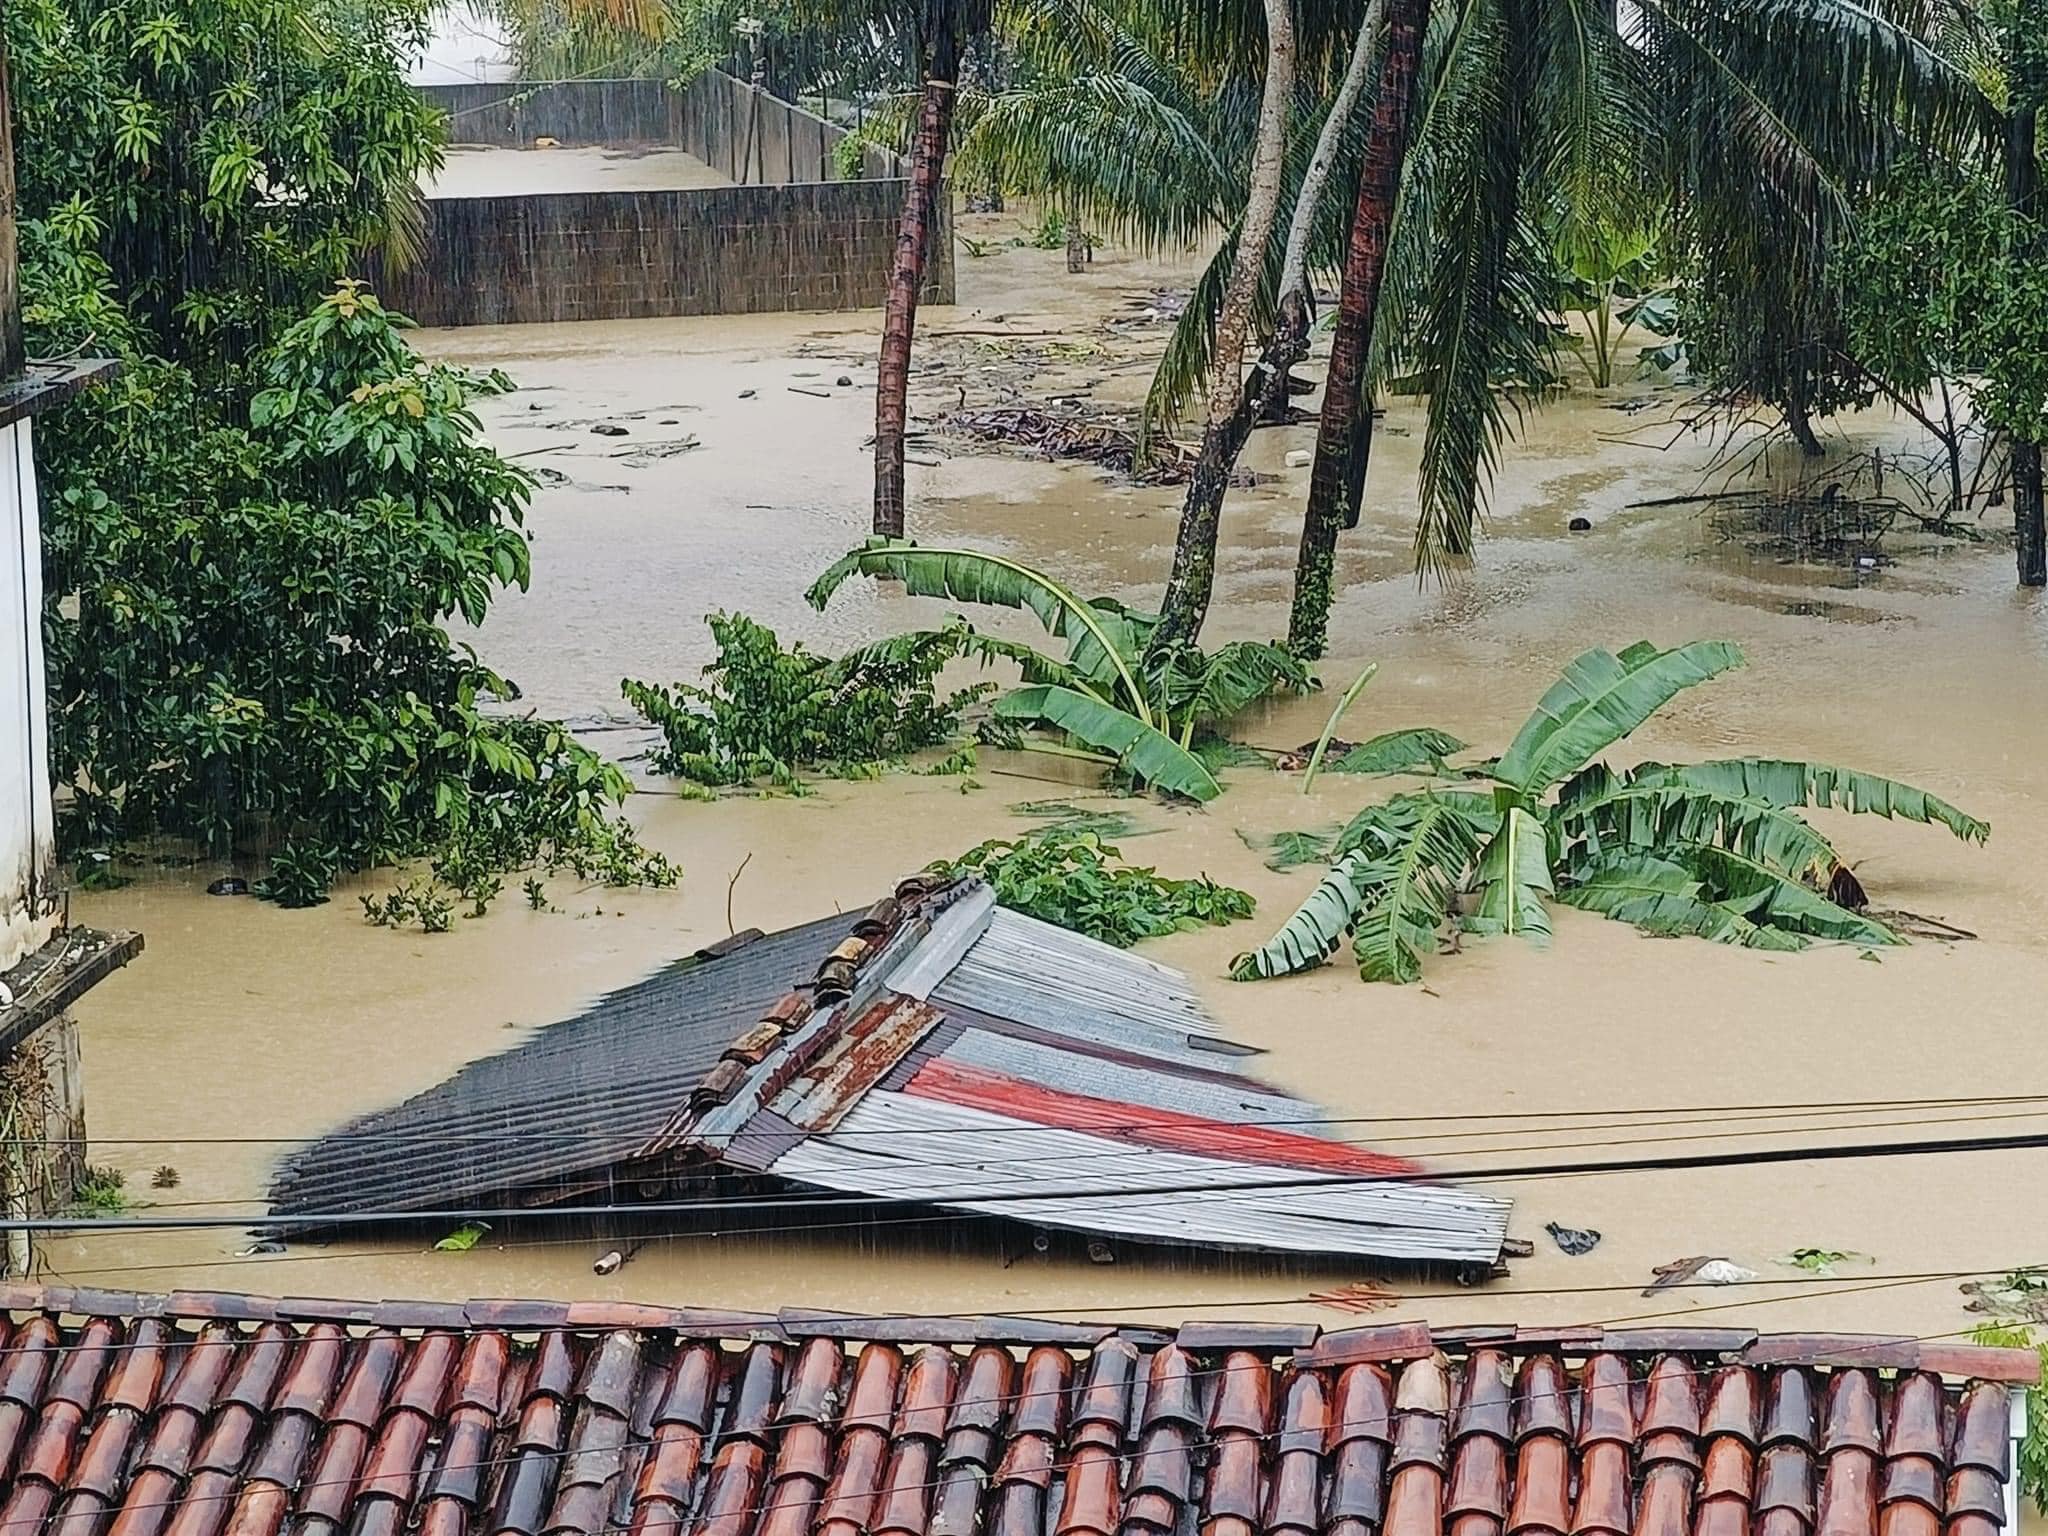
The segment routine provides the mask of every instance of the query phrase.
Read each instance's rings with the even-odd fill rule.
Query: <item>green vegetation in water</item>
[[[979,684],[941,694],[937,677],[948,664],[965,656],[1004,655],[1006,643],[977,633],[964,622],[883,641],[835,659],[816,654],[799,643],[785,648],[772,630],[744,615],[717,613],[707,617],[719,658],[704,669],[707,685],[622,682],[623,696],[662,732],[665,744],[653,754],[652,766],[701,786],[732,787],[764,783],[795,790],[806,772],[864,779],[920,750],[948,745],[960,733],[962,712],[995,692],[993,684]],[[970,774],[974,759],[955,753],[932,770]]]
[[[122,1170],[110,1166],[87,1165],[73,1192],[73,1207],[82,1214],[93,1216],[112,1216],[122,1214],[134,1208],[135,1202],[125,1188],[126,1177]]]
[[[1691,935],[1763,949],[1799,950],[1818,938],[1876,947],[1904,942],[1879,920],[1829,898],[1831,890],[1860,905],[1860,893],[1830,841],[1795,811],[1810,805],[1943,825],[1964,841],[1984,842],[1989,825],[1914,787],[1851,770],[1807,762],[1751,758],[1613,770],[1597,760],[1684,690],[1743,664],[1739,649],[1725,642],[1701,641],[1663,651],[1642,643],[1618,653],[1588,650],[1571,663],[1499,759],[1472,771],[1474,788],[1417,790],[1362,810],[1336,839],[1331,870],[1270,941],[1233,962],[1232,975],[1250,981],[1324,964],[1348,931],[1364,979],[1413,982],[1453,916],[1465,932],[1549,939],[1551,901],[1605,914],[1657,935]]]
[[[31,0],[6,8],[18,155],[22,309],[31,353],[113,355],[123,371],[40,424],[51,766],[67,789],[59,834],[68,855],[172,838],[224,856],[245,829],[273,847],[258,894],[291,906],[319,903],[340,874],[417,859],[441,865],[473,909],[492,872],[530,861],[588,859],[624,879],[673,878],[672,869],[638,853],[617,813],[625,778],[550,722],[508,716],[519,691],[446,634],[450,620],[479,625],[499,592],[528,583],[529,547],[522,523],[533,480],[483,439],[474,405],[511,387],[505,376],[423,361],[371,293],[337,279],[377,246],[400,255],[418,246],[419,178],[440,160],[437,113],[406,82],[406,63],[426,37],[427,11],[410,0],[368,0],[345,7],[225,0],[200,25],[142,0]]]
[[[1334,826],[1314,831],[1289,830],[1260,835],[1240,828],[1237,835],[1247,847],[1264,856],[1266,867],[1276,871],[1284,871],[1307,864],[1325,862],[1331,857],[1342,828]]]
[[[872,540],[835,562],[810,588],[807,599],[819,609],[853,575],[893,578],[913,595],[1032,611],[1051,636],[1067,643],[1063,659],[1008,641],[997,647],[984,636],[974,655],[1018,664],[1024,684],[997,699],[982,734],[993,743],[1090,758],[1129,782],[1203,802],[1223,791],[1204,752],[1232,762],[1241,755],[1223,734],[1227,724],[1254,704],[1277,693],[1305,693],[1319,686],[1302,662],[1281,644],[1237,641],[1207,653],[1192,645],[1154,646],[1158,617],[1109,598],[1083,599],[1051,576],[1005,557],[972,550],[922,547],[904,541]],[[910,645],[948,630],[901,636],[895,644]]]
[[[1053,828],[1016,839],[987,841],[952,861],[932,866],[951,874],[976,874],[987,880],[1002,905],[1121,948],[1165,934],[1235,921],[1252,915],[1256,904],[1249,894],[1202,876],[1190,879],[1162,878],[1154,869],[1124,864],[1119,849],[1093,833]]]
[[[1090,833],[1107,841],[1155,834],[1158,829],[1141,827],[1133,813],[1124,809],[1098,810],[1071,798],[1020,802],[1010,806],[1012,813],[1040,821],[1045,829],[1073,833]]]
[[[466,1252],[474,1249],[490,1229],[488,1223],[470,1222],[459,1227],[434,1243],[433,1250],[441,1252]]]

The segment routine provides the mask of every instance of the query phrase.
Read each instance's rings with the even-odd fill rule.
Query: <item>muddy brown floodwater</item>
[[[1584,399],[1541,411],[1500,468],[1478,569],[1448,590],[1416,585],[1408,564],[1419,419],[1397,404],[1377,442],[1367,526],[1345,540],[1330,684],[1380,663],[1347,734],[1425,723],[1501,745],[1563,662],[1586,645],[1728,636],[1747,649],[1748,669],[1686,694],[1635,742],[1659,758],[1752,751],[1837,761],[1924,784],[1994,824],[1987,849],[1921,828],[1827,818],[1880,904],[1942,917],[1981,935],[1975,942],[1773,956],[1666,939],[1562,910],[1548,951],[1495,940],[1432,964],[1424,987],[1364,987],[1346,965],[1279,983],[1222,980],[1229,955],[1269,932],[1317,875],[1268,872],[1237,835],[1335,823],[1390,786],[1330,775],[1306,799],[1290,777],[1238,769],[1227,796],[1201,812],[1128,802],[1148,832],[1126,851],[1175,874],[1203,870],[1257,893],[1257,920],[1152,946],[1199,978],[1227,1031],[1266,1050],[1263,1071],[1357,1123],[1350,1133],[1514,1196],[1514,1232],[1537,1244],[1508,1281],[1466,1292],[1429,1277],[1191,1253],[1131,1253],[1107,1269],[1062,1254],[1013,1256],[980,1236],[861,1228],[663,1237],[608,1279],[591,1274],[601,1235],[498,1231],[470,1253],[429,1253],[416,1235],[237,1258],[241,1232],[97,1233],[51,1240],[52,1268],[80,1282],[344,1295],[602,1295],[715,1305],[1344,1319],[1306,1293],[1380,1277],[1403,1293],[1389,1317],[1548,1321],[1679,1318],[1940,1335],[1969,1327],[1953,1272],[2048,1262],[2048,1180],[2038,1151],[1489,1181],[1488,1166],[1884,1138],[1978,1136],[2048,1128],[2048,1107],[1998,1101],[2048,1089],[2048,820],[2048,608],[2016,590],[2003,545],[1926,550],[1862,575],[1754,560],[1684,512],[1628,510],[1628,502],[1696,489],[1711,446],[1642,447],[1646,421]],[[202,895],[216,868],[165,873],[73,905],[85,922],[145,929],[149,950],[83,1009],[94,1160],[123,1168],[137,1191],[167,1162],[182,1175],[158,1213],[255,1211],[272,1161],[291,1145],[418,1090],[729,929],[779,925],[867,902],[902,872],[1024,825],[1012,803],[1088,791],[1030,756],[986,756],[978,793],[915,775],[820,787],[815,798],[683,802],[653,779],[633,807],[648,839],[687,869],[677,893],[612,893],[553,882],[554,914],[509,901],[446,936],[396,935],[363,924],[351,888],[312,913]],[[740,607],[801,639],[837,648],[943,611],[860,582],[817,616],[800,591],[867,523],[874,314],[478,329],[427,336],[435,354],[509,368],[526,387],[487,412],[498,443],[552,475],[533,507],[534,587],[497,608],[478,643],[540,709],[572,716],[614,750],[631,750],[617,680],[688,676],[708,658],[705,611]],[[1006,248],[960,263],[961,305],[925,314],[920,345],[956,364],[919,377],[924,412],[1018,387],[1128,401],[1143,387],[1142,348],[1107,344],[1149,289],[1185,279],[1186,267],[1104,256],[1071,279],[1056,252]],[[1156,598],[1173,541],[1175,492],[1120,487],[1089,467],[962,454],[937,437],[913,447],[912,526],[926,540],[963,539],[1051,566],[1082,588]],[[1271,480],[1231,495],[1212,637],[1281,634],[1306,470],[1283,467],[1310,427],[1260,432],[1249,457]],[[1728,1256],[1772,1284],[1640,1297],[1653,1265],[1692,1254]],[[1328,696],[1278,705],[1243,727],[1252,742],[1287,747],[1315,735]],[[1918,1112],[1712,1112],[1713,1108],[1942,1098],[1966,1102]],[[1566,1258],[1542,1232],[1550,1220],[1606,1234],[1590,1256]],[[1857,1254],[1819,1281],[1780,1261],[1800,1246]],[[1014,359],[1050,335],[1061,343],[1020,386]]]
[[[540,193],[693,189],[731,185],[728,178],[698,158],[678,148],[623,149],[588,146],[564,146],[516,148],[456,144],[448,147],[443,168],[424,183],[428,197],[440,198],[524,195]]]

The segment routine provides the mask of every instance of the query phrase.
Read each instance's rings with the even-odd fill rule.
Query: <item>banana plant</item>
[[[1052,636],[1067,643],[1064,661],[1007,641],[999,654],[1021,666],[1026,685],[998,699],[992,712],[1000,727],[1047,730],[1080,743],[1083,754],[1101,758],[1153,787],[1200,801],[1214,799],[1223,787],[1192,749],[1199,734],[1215,731],[1253,702],[1276,691],[1306,692],[1316,681],[1284,645],[1237,641],[1208,654],[1189,644],[1161,649],[1150,644],[1159,617],[1108,598],[1084,599],[1045,573],[1006,557],[968,549],[923,547],[903,540],[873,539],[834,562],[809,588],[806,600],[821,611],[850,576],[894,578],[910,594],[1031,611]]]
[[[1881,921],[1825,894],[1852,884],[1831,841],[1797,811],[1836,809],[1943,826],[1965,842],[1984,843],[1990,826],[1913,786],[1831,765],[1756,757],[1616,770],[1598,761],[1679,693],[1744,664],[1737,646],[1701,640],[1664,651],[1644,642],[1622,651],[1588,650],[1570,664],[1499,758],[1467,770],[1467,785],[1407,793],[1359,812],[1333,845],[1334,863],[1313,892],[1267,944],[1234,960],[1231,973],[1240,981],[1276,976],[1324,964],[1348,931],[1361,975],[1368,980],[1415,982],[1453,917],[1465,932],[1549,939],[1553,902],[1599,913],[1658,935],[1690,935],[1757,948],[1798,951],[1818,938],[1878,947],[1904,941]]]

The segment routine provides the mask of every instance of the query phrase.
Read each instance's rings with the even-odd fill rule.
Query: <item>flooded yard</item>
[[[1391,791],[1383,780],[1232,769],[1227,795],[1200,811],[1133,800],[1129,855],[1173,875],[1205,872],[1257,894],[1258,917],[1147,947],[1196,978],[1226,1033],[1264,1049],[1262,1074],[1327,1106],[1352,1137],[1517,1200],[1512,1233],[1535,1244],[1508,1280],[1468,1290],[1426,1275],[1171,1251],[1128,1251],[1107,1268],[1065,1250],[1015,1253],[988,1233],[833,1218],[790,1233],[638,1231],[646,1246],[608,1278],[589,1268],[620,1234],[529,1222],[447,1254],[416,1233],[247,1255],[241,1229],[54,1235],[43,1252],[57,1277],[107,1287],[207,1286],[282,1294],[614,1296],[715,1306],[1342,1319],[1317,1293],[1373,1284],[1379,1317],[1574,1322],[1696,1317],[1768,1328],[1950,1333],[1970,1326],[1957,1273],[2047,1263],[2048,1189],[2025,1151],[1541,1177],[1487,1170],[1793,1145],[1994,1136],[2048,1129],[2048,1100],[2016,1101],[2048,1068],[2039,1020],[2047,986],[2048,606],[2013,587],[2007,546],[1924,541],[1884,566],[1783,564],[1690,509],[1630,504],[1702,491],[1718,446],[1596,397],[1578,396],[1535,412],[1500,470],[1476,570],[1446,589],[1415,582],[1410,556],[1420,412],[1395,400],[1376,439],[1365,526],[1343,540],[1326,693],[1272,707],[1238,733],[1274,749],[1313,740],[1339,687],[1377,661],[1346,734],[1432,724],[1495,751],[1562,665],[1584,646],[1731,638],[1749,666],[1684,696],[1631,743],[1658,760],[1747,752],[1847,764],[1919,784],[1992,822],[1988,848],[1872,818],[1823,817],[1878,905],[1945,919],[1974,940],[1778,956],[1665,939],[1562,909],[1550,947],[1473,940],[1417,987],[1363,986],[1348,964],[1260,985],[1225,980],[1229,957],[1264,938],[1316,881],[1315,867],[1271,872],[1244,838],[1331,825]],[[676,892],[617,892],[550,881],[551,913],[509,901],[439,937],[369,927],[354,898],[391,877],[345,885],[327,907],[301,913],[204,893],[221,867],[153,870],[122,891],[74,897],[77,920],[146,931],[149,950],[81,1008],[93,1156],[142,1194],[161,1165],[178,1175],[139,1215],[256,1215],[274,1161],[291,1146],[400,1099],[738,927],[772,928],[867,903],[924,863],[1027,828],[1015,804],[1100,791],[1042,756],[985,752],[976,792],[947,777],[821,783],[813,797],[687,801],[644,772],[634,820],[685,872]],[[867,531],[873,313],[476,329],[425,336],[434,355],[508,369],[523,387],[486,413],[495,441],[545,478],[532,509],[533,589],[502,601],[474,642],[540,712],[566,716],[616,755],[645,747],[618,680],[690,678],[711,655],[703,614],[730,608],[831,651],[943,615],[944,606],[855,582],[821,616],[802,603],[804,585]],[[959,265],[960,304],[921,316],[914,427],[972,400],[1135,402],[1165,331],[1146,305],[1189,272],[1108,252],[1072,278],[1056,252],[1000,245]],[[1155,602],[1171,555],[1179,491],[1129,486],[1091,466],[985,452],[936,430],[911,443],[911,533],[1014,553],[1083,591]],[[1259,431],[1246,458],[1260,482],[1230,494],[1211,638],[1273,637],[1285,626],[1311,424]],[[1706,1254],[1758,1272],[1759,1284],[1641,1296],[1655,1265]],[[555,152],[496,152],[523,192],[570,160]],[[1592,1253],[1570,1258],[1543,1231],[1547,1222],[1604,1234]],[[1800,1248],[1849,1254],[1818,1276],[1787,1261]]]

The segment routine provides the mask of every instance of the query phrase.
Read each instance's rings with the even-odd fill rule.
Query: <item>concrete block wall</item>
[[[899,158],[869,148],[862,180],[838,181],[834,152],[845,131],[718,71],[708,71],[678,93],[657,80],[429,86],[420,91],[449,113],[449,140],[515,148],[545,136],[569,145],[680,146],[739,184],[730,187],[432,199],[428,202],[423,253],[408,269],[386,270],[373,258],[364,273],[386,304],[429,327],[871,307],[883,301],[905,189]],[[923,301],[949,304],[955,295],[950,203],[942,194]]]
[[[901,180],[845,183],[433,200],[429,203],[424,258],[410,269],[371,277],[386,304],[430,327],[872,307],[883,301],[904,191]],[[951,303],[954,285],[950,212],[942,198],[924,301]]]

